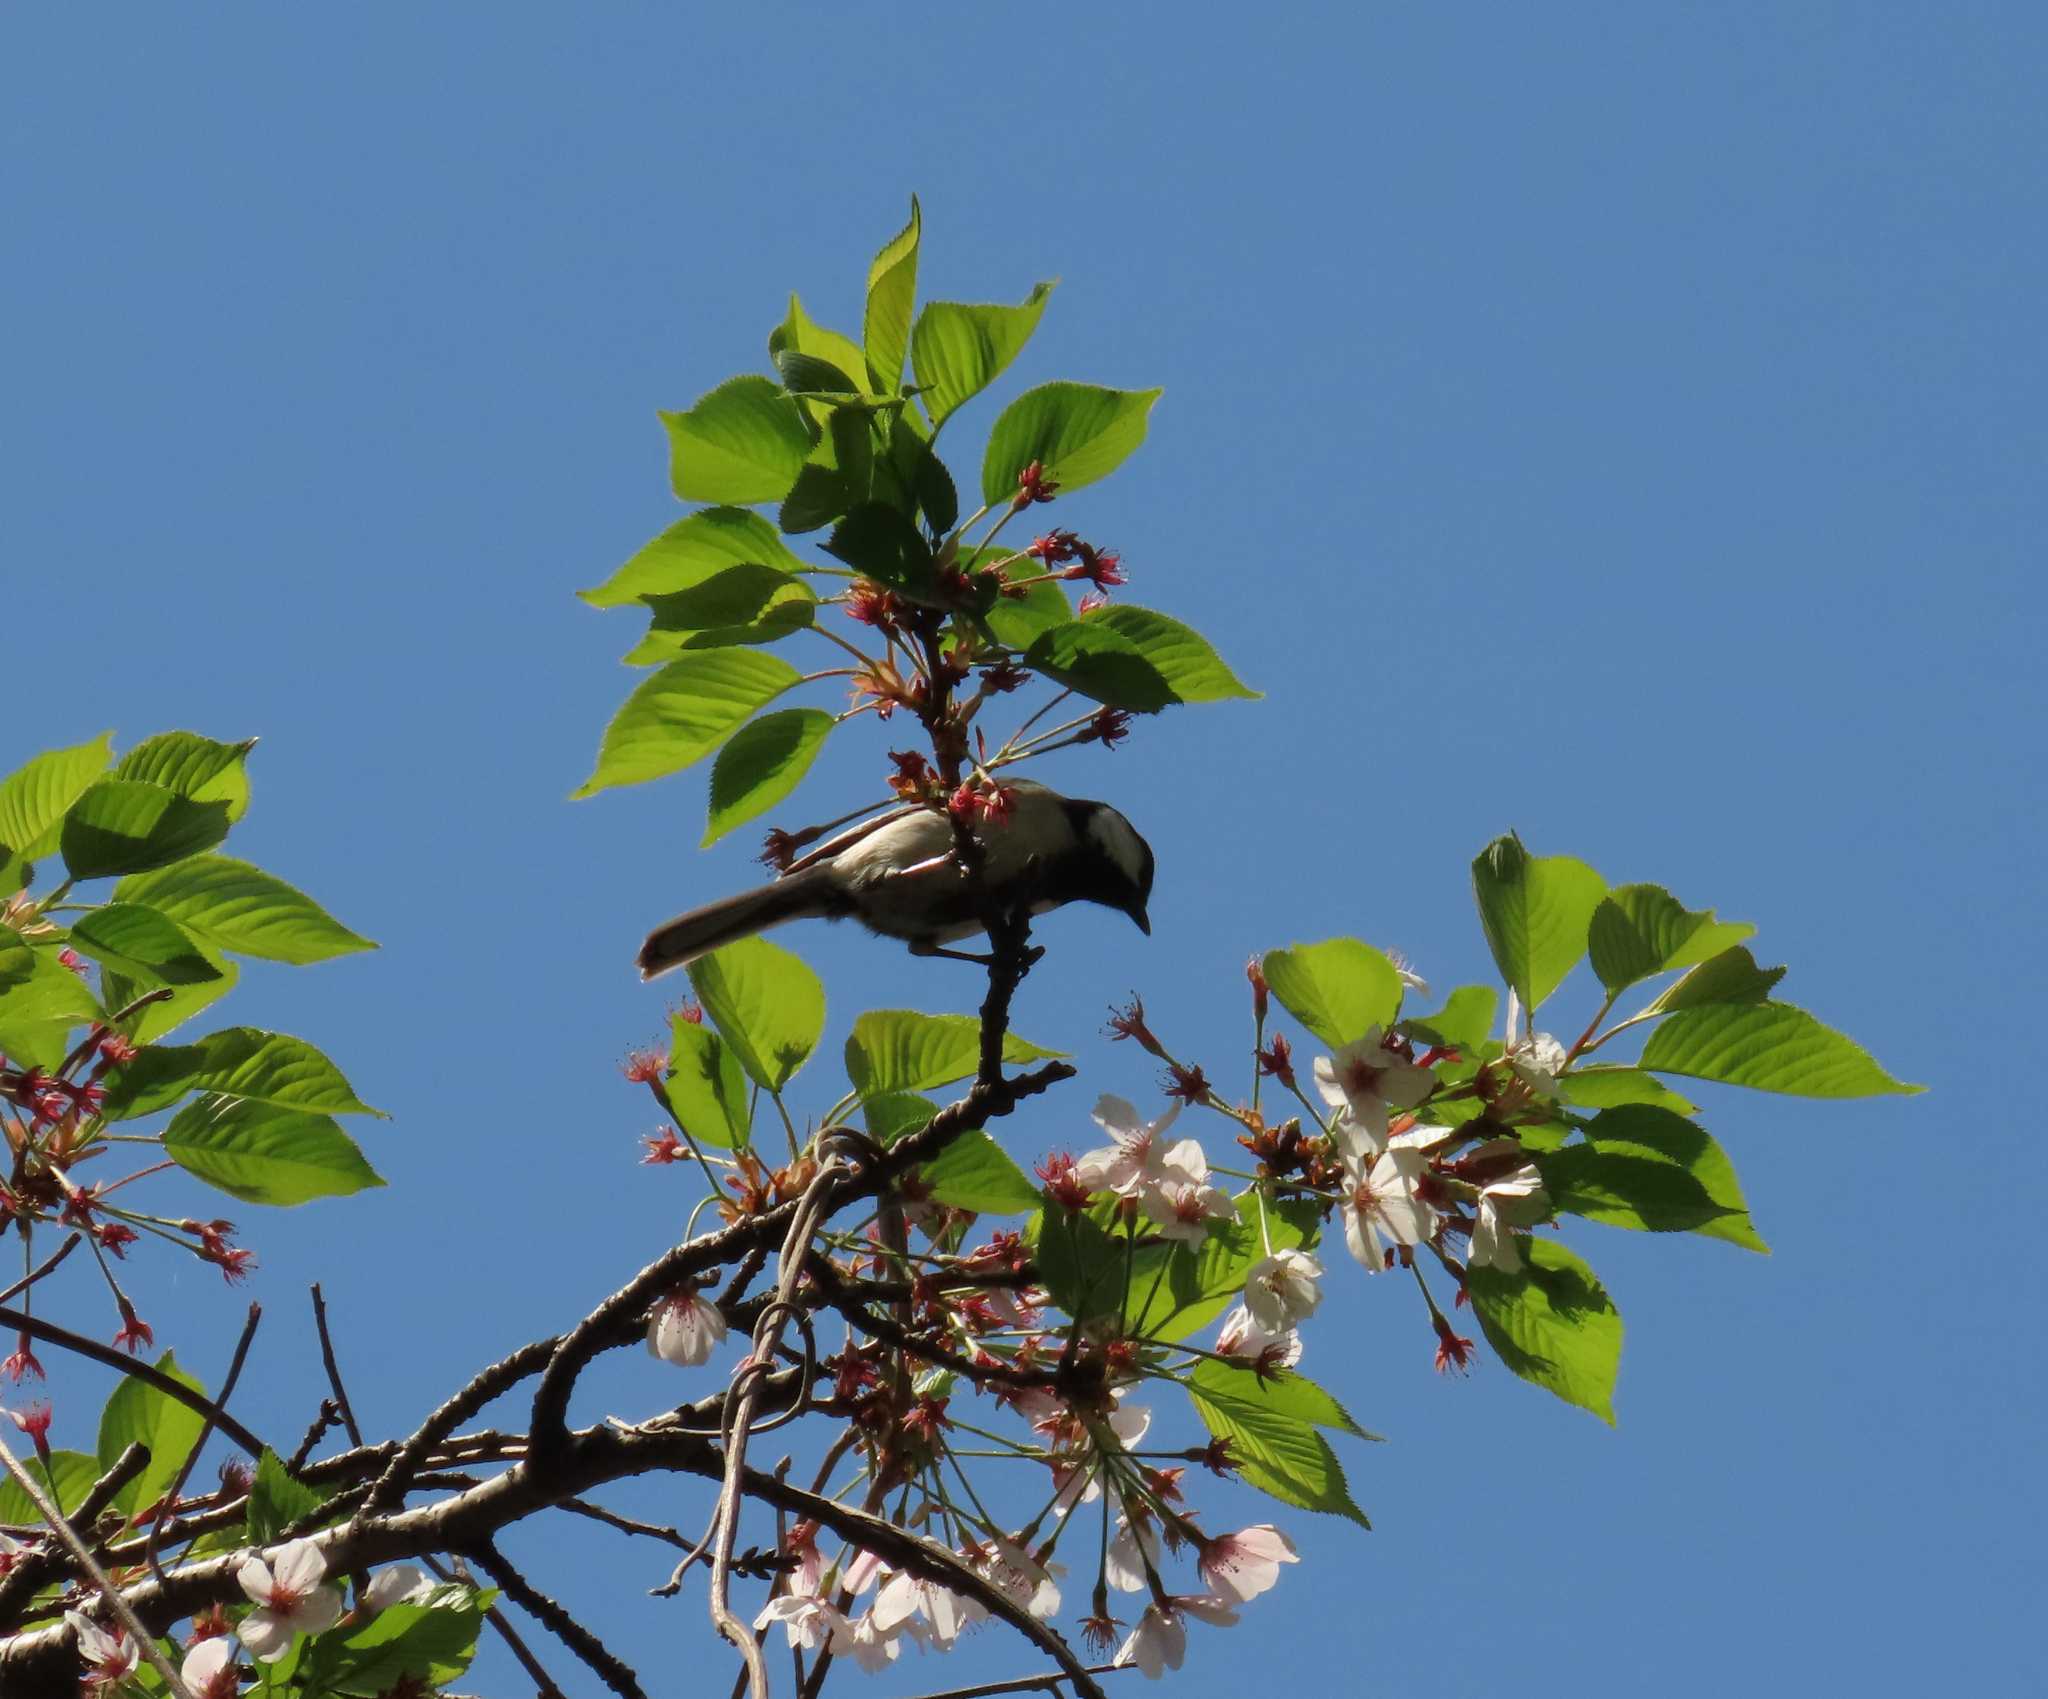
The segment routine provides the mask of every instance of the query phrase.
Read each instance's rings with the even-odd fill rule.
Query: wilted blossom
[[[1370,1162],[1346,1160],[1342,1211],[1347,1244],[1355,1258],[1371,1270],[1383,1266],[1384,1250],[1392,1245],[1415,1246],[1428,1240],[1436,1230],[1437,1212],[1417,1195],[1417,1186],[1429,1168],[1427,1155],[1403,1135]]]
[[[677,1366],[694,1367],[704,1363],[727,1334],[727,1323],[715,1303],[696,1292],[677,1292],[660,1302],[649,1317],[647,1342],[650,1353]]]
[[[1213,1595],[1246,1602],[1276,1585],[1280,1565],[1299,1561],[1294,1544],[1286,1534],[1273,1525],[1256,1525],[1203,1542],[1197,1568]]]
[[[1518,995],[1511,987],[1508,996],[1506,1022],[1506,1058],[1514,1073],[1538,1096],[1554,1100],[1559,1094],[1558,1077],[1567,1065],[1568,1054],[1561,1042],[1551,1034],[1532,1031],[1518,1035],[1523,1015]]]
[[[251,1655],[264,1662],[274,1662],[286,1655],[298,1633],[317,1634],[332,1626],[342,1613],[343,1601],[339,1588],[324,1583],[327,1562],[312,1540],[301,1538],[279,1548],[268,1557],[253,1555],[238,1568],[237,1579],[245,1594],[259,1607],[244,1618],[237,1631]]]
[[[79,1655],[85,1667],[80,1686],[85,1690],[111,1692],[133,1675],[139,1660],[138,1648],[120,1627],[104,1628],[75,1610],[66,1610],[65,1620],[75,1637]]]
[[[223,1638],[207,1638],[191,1648],[184,1657],[179,1676],[192,1699],[235,1699],[240,1691],[239,1671],[230,1641]]]
[[[1255,1321],[1270,1333],[1284,1333],[1314,1312],[1323,1297],[1318,1283],[1324,1271],[1319,1261],[1305,1252],[1290,1249],[1269,1253],[1248,1271],[1243,1300]]]
[[[1260,1324],[1247,1306],[1240,1304],[1226,1315],[1216,1341],[1215,1349],[1219,1355],[1247,1359],[1265,1372],[1295,1367],[1301,1359],[1303,1350],[1299,1329],[1270,1331]]]
[[[1228,1601],[1208,1596],[1178,1596],[1148,1605],[1139,1622],[1112,1661],[1119,1666],[1135,1665],[1148,1679],[1158,1679],[1166,1668],[1180,1669],[1185,1653],[1186,1639],[1184,1617],[1189,1614],[1216,1626],[1227,1626],[1238,1620]]]
[[[1472,1229],[1468,1265],[1474,1267],[1492,1266],[1511,1274],[1519,1271],[1523,1263],[1508,1214],[1519,1201],[1543,1196],[1540,1172],[1532,1165],[1526,1165],[1482,1188]]]
[[[1435,1076],[1384,1044],[1381,1026],[1375,1025],[1357,1040],[1328,1057],[1316,1058],[1313,1075],[1320,1095],[1331,1108],[1340,1112],[1337,1131],[1348,1147],[1378,1154],[1386,1146],[1390,1109],[1410,1109],[1422,1103],[1434,1088]]]
[[[380,1611],[397,1604],[418,1602],[439,1584],[419,1566],[407,1563],[390,1565],[377,1573],[360,1595],[359,1603],[372,1612]]]

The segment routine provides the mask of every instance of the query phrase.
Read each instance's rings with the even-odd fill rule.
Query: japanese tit
[[[1155,862],[1151,848],[1118,810],[1102,802],[1067,798],[1041,784],[1011,781],[1012,810],[1004,822],[975,828],[985,853],[979,882],[964,879],[954,858],[953,825],[946,815],[924,808],[904,810],[864,824],[822,845],[772,883],[696,908],[650,933],[637,959],[643,978],[652,978],[728,944],[794,919],[851,917],[876,934],[906,941],[917,954],[949,953],[941,947],[983,931],[982,905],[990,896],[1001,909],[1041,914],[1078,899],[1120,910],[1149,935],[1148,905]]]

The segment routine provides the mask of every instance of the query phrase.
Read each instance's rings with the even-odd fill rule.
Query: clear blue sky
[[[1149,1070],[1095,1038],[1105,1003],[1137,986],[1179,1046],[1216,1057],[1240,1043],[1242,960],[1267,945],[1349,931],[1407,951],[1442,985],[1483,975],[1464,865],[1500,829],[1756,923],[1785,989],[1931,1093],[1865,1104],[1709,1100],[1775,1253],[1576,1228],[1629,1322],[1616,1432],[1485,1365],[1467,1382],[1439,1380],[1407,1297],[1350,1280],[1306,1362],[1392,1443],[1346,1454],[1375,1534],[1287,1514],[1307,1560],[1232,1633],[1198,1633],[1187,1691],[1233,1691],[1284,1656],[1303,1691],[1452,1695],[1963,1691],[2034,1662],[2043,1385],[2030,1096],[2039,1061],[2044,351],[2048,19],[2027,5],[1103,8],[442,7],[15,9],[0,36],[7,234],[1,544],[12,656],[0,764],[113,727],[259,735],[256,806],[232,847],[298,881],[386,948],[310,971],[249,972],[225,1013],[314,1038],[395,1118],[366,1136],[391,1189],[355,1203],[244,1217],[268,1311],[243,1414],[295,1436],[318,1395],[303,1288],[324,1278],[365,1420],[391,1432],[498,1348],[568,1321],[676,1232],[680,1184],[633,1163],[649,1114],[614,1066],[662,1017],[628,963],[648,922],[751,876],[747,835],[699,856],[700,777],[568,804],[628,676],[629,621],[571,600],[674,516],[655,414],[758,362],[787,290],[850,327],[867,258],[922,195],[927,294],[1003,301],[1064,278],[1018,376],[1166,386],[1149,443],[1119,478],[1060,516],[1122,546],[1141,599],[1207,628],[1266,702],[1185,710],[1065,775],[1126,807],[1161,853],[1155,938],[1063,917],[1018,1013],[1023,1032],[1083,1051],[1090,1080],[1014,1128],[1023,1153],[1084,1139],[1091,1090],[1149,1091]],[[510,1543],[670,1692],[694,1682],[702,1603],[640,1600],[663,1560],[577,1528]],[[865,1005],[965,1006],[972,976],[822,927],[797,942],[833,987],[834,1035]],[[151,1318],[216,1382],[240,1306],[211,1276],[155,1259]],[[994,1643],[862,1687],[886,1696],[1031,1666]],[[600,1376],[582,1411],[643,1409],[677,1385],[642,1359]],[[76,1373],[59,1385],[59,1443],[88,1443],[99,1390]],[[694,1525],[704,1495],[662,1485],[636,1508]],[[59,1309],[111,1333],[82,1279]],[[1250,1493],[1214,1502],[1213,1526],[1255,1519]]]

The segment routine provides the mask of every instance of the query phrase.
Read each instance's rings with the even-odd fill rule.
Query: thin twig
[[[553,1359],[561,1340],[553,1336],[527,1344],[479,1373],[435,1410],[403,1445],[373,1487],[364,1505],[365,1513],[390,1509],[403,1500],[405,1483],[436,1445],[460,1423],[524,1378],[541,1370]]]
[[[54,1271],[78,1246],[80,1235],[74,1231],[64,1241],[58,1250],[41,1265],[0,1293],[0,1305],[9,1302]]]
[[[536,1699],[567,1699],[562,1690],[500,1609],[493,1605],[486,1614],[488,1620],[538,1688]],[[464,1584],[474,1586],[474,1580],[465,1564],[457,1560],[454,1572]],[[429,1558],[428,1567],[446,1580],[450,1571]]]
[[[320,1283],[316,1282],[311,1285],[311,1295],[324,1368],[345,1429],[354,1445],[361,1446],[364,1441],[341,1377],[327,1321],[327,1311]]]
[[[299,1445],[286,1463],[287,1470],[296,1476],[305,1466],[319,1440],[340,1420],[340,1412],[331,1397],[321,1400],[320,1408]]]
[[[633,1670],[615,1655],[557,1601],[539,1592],[490,1542],[483,1542],[470,1551],[469,1556],[510,1598],[552,1632],[621,1699],[647,1699]]]
[[[214,1420],[210,1415],[203,1423],[199,1436],[186,1455],[168,1490],[158,1501],[158,1513],[153,1520],[144,1550],[144,1561],[151,1571],[161,1582],[163,1575],[157,1553],[157,1543],[164,1525],[169,1519],[169,1507],[178,1501],[191,1472],[214,1429]],[[262,1315],[261,1303],[252,1302],[219,1395],[218,1403],[223,1409],[234,1392]],[[143,1506],[145,1512],[153,1507]]]
[[[1058,1685],[1072,1679],[1065,1671],[1049,1670],[1028,1676],[955,1688],[919,1696],[918,1699],[991,1699],[995,1696],[1013,1693],[1040,1691],[1052,1694],[1057,1692]],[[1087,1674],[1094,1675],[1117,1673],[1138,1667],[1133,1664],[1112,1664],[1088,1666]]]
[[[687,1551],[692,1549],[691,1544],[676,1528],[647,1523],[623,1516],[583,1499],[573,1498],[562,1501],[560,1508],[599,1522],[625,1533],[653,1538]]]

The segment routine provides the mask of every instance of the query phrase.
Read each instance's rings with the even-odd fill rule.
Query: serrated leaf
[[[102,1472],[110,1468],[130,1443],[142,1443],[151,1453],[147,1465],[114,1497],[114,1506],[132,1515],[155,1504],[175,1481],[193,1447],[198,1443],[206,1421],[200,1413],[139,1379],[124,1377],[113,1391],[102,1411],[97,1438],[97,1461]],[[154,1366],[162,1373],[196,1393],[205,1394],[204,1385],[180,1367],[173,1352],[166,1351]]]
[[[1125,391],[1071,382],[1053,382],[1029,390],[1012,402],[996,420],[984,459],[983,499],[993,505],[1016,497],[1019,475],[1033,461],[1040,463],[1045,477],[1059,484],[1061,493],[1071,492],[1111,474],[1144,440],[1150,411],[1162,390]]]
[[[271,1544],[285,1528],[313,1513],[332,1496],[328,1491],[302,1482],[291,1476],[275,1453],[266,1447],[258,1459],[249,1495],[245,1523],[248,1540],[258,1546]]]
[[[855,507],[836,525],[823,546],[825,551],[866,577],[918,599],[929,597],[937,587],[933,552],[910,519],[886,502],[868,502]]]
[[[59,827],[68,808],[106,771],[111,760],[111,731],[88,743],[39,754],[0,783],[0,862],[39,860],[57,848]],[[0,896],[12,895],[12,882]]]
[[[1342,1468],[1328,1444],[1310,1421],[1258,1399],[1245,1398],[1195,1379],[1188,1388],[1195,1410],[1211,1433],[1226,1440],[1243,1480],[1282,1502],[1351,1519],[1369,1529],[1369,1521],[1351,1497]]]
[[[595,772],[571,797],[583,799],[611,787],[644,782],[684,770],[717,748],[753,712],[800,680],[798,670],[780,658],[743,649],[718,649],[689,654],[664,666],[636,689],[606,728]]]
[[[234,1027],[215,1032],[188,1046],[152,1045],[108,1075],[106,1112],[110,1120],[130,1119],[164,1108],[193,1090],[313,1112],[382,1115],[359,1099],[337,1066],[315,1047],[299,1038],[246,1027]]]
[[[1044,628],[1029,644],[1024,664],[1073,690],[1109,705],[1147,713],[1170,705],[1236,699],[1258,699],[1261,694],[1242,683],[1201,634],[1161,613],[1128,604],[1118,604]]]
[[[842,393],[871,393],[871,389],[863,353],[851,340],[812,321],[794,292],[784,319],[770,334],[768,349],[786,386],[793,391],[832,391]]]
[[[921,1170],[931,1198],[942,1204],[981,1213],[1022,1214],[1035,1210],[1045,1201],[1037,1186],[991,1136],[978,1129],[962,1133]]]
[[[54,1496],[58,1509],[67,1514],[77,1509],[103,1470],[95,1457],[74,1450],[55,1449],[46,1464],[38,1459],[30,1472],[46,1496]],[[0,1476],[0,1523],[16,1526],[41,1527],[44,1520],[27,1493],[9,1476]]]
[[[601,585],[578,594],[588,604],[602,608],[639,604],[650,596],[682,593],[735,566],[759,565],[793,576],[803,570],[804,563],[786,548],[772,523],[742,507],[718,506],[697,512],[671,526],[642,548]]]
[[[1320,1427],[1375,1441],[1384,1438],[1363,1428],[1333,1395],[1308,1377],[1292,1369],[1260,1371],[1249,1365],[1206,1358],[1197,1364],[1189,1378],[1209,1396],[1241,1403],[1256,1404]]]
[[[113,891],[116,902],[142,902],[166,915],[202,943],[244,955],[302,965],[378,947],[336,920],[308,895],[249,863],[222,855],[209,854],[190,857],[170,867],[124,879]]]
[[[1536,1162],[1550,1200],[1558,1210],[1616,1226],[1655,1232],[1692,1232],[1731,1213],[1713,1200],[1704,1184],[1680,1164],[1633,1150],[1597,1148],[1589,1144],[1575,1144],[1537,1155]]]
[[[81,954],[149,984],[186,985],[202,983],[223,977],[182,929],[162,912],[141,903],[114,901],[81,915],[69,933],[70,944]]]
[[[391,1604],[341,1639],[331,1635],[318,1642],[316,1671],[325,1668],[318,1690],[357,1699],[372,1699],[399,1689],[411,1677],[433,1692],[463,1676],[472,1662],[488,1605],[494,1596],[452,1586],[439,1589],[420,1603]]]
[[[1705,1130],[1683,1114],[1656,1105],[1642,1104],[1609,1108],[1584,1125],[1591,1147],[1604,1153],[1675,1164],[1699,1182],[1711,1203],[1726,1212],[1704,1221],[1690,1230],[1768,1255],[1769,1248],[1755,1228],[1733,1165],[1720,1145]]]
[[[908,224],[880,250],[870,267],[867,280],[863,332],[866,363],[874,393],[890,397],[898,394],[911,327],[921,232],[921,212],[914,195]]]
[[[1680,1115],[1691,1115],[1696,1106],[1651,1075],[1638,1068],[1609,1065],[1593,1065],[1576,1068],[1559,1079],[1558,1084],[1565,1101],[1572,1106],[1598,1109],[1631,1105],[1648,1105],[1670,1110]]]
[[[760,716],[742,728],[718,752],[711,774],[709,814],[702,844],[707,847],[736,827],[774,808],[798,787],[837,723],[835,716],[824,710],[806,708],[779,711]]]
[[[102,1016],[101,1004],[81,977],[59,963],[55,948],[32,949],[29,975],[0,990],[0,1052],[14,1061],[48,1069],[57,1068],[71,1047],[73,1029]]]
[[[227,805],[229,822],[241,819],[251,798],[245,760],[256,742],[253,738],[230,744],[185,731],[175,731],[150,737],[123,754],[111,776],[160,784],[196,802],[220,801]]]
[[[1770,968],[1759,967],[1748,949],[1737,945],[1701,963],[1670,986],[1648,1006],[1648,1012],[1665,1013],[1691,1007],[1720,1003],[1756,1003],[1765,1001],[1788,970],[1782,965]]]
[[[163,1135],[164,1152],[190,1173],[234,1197],[257,1204],[292,1206],[320,1197],[345,1195],[384,1184],[356,1145],[331,1117],[252,1101],[210,1096],[199,1099],[175,1116]]]
[[[1405,1018],[1400,1024],[1402,1032],[1429,1044],[1464,1051],[1473,1050],[1485,1042],[1494,1029],[1499,998],[1494,987],[1481,985],[1456,987],[1447,997],[1444,1007],[1433,1015]]]
[[[1594,909],[1589,925],[1589,952],[1594,971],[1611,995],[1659,973],[1697,964],[1753,935],[1755,927],[1746,923],[1719,923],[1713,911],[1688,911],[1666,890],[1654,884],[1638,883],[1612,888]]]
[[[1551,1240],[1539,1237],[1522,1245],[1523,1270],[1511,1275],[1492,1265],[1468,1268],[1466,1282],[1473,1308],[1488,1341],[1512,1372],[1613,1424],[1612,1395],[1623,1337],[1622,1319],[1601,1284],[1584,1262]]]
[[[744,1148],[750,1141],[750,1112],[745,1075],[737,1055],[712,1028],[687,1020],[679,1013],[673,1018],[670,1069],[663,1089],[678,1123],[700,1143],[729,1149]]]
[[[1662,1019],[1645,1045],[1638,1065],[1648,1071],[1682,1075],[1789,1095],[1824,1098],[1851,1098],[1887,1094],[1916,1094],[1925,1088],[1896,1081],[1861,1047],[1801,1009],[1782,1003],[1736,1004],[1718,1003],[1683,1009]]]
[[[1317,943],[1267,951],[1261,967],[1274,996],[1314,1035],[1333,1047],[1349,1044],[1372,1028],[1388,1026],[1397,1018],[1403,988],[1394,965],[1383,953],[1354,938],[1336,938]]]
[[[1041,281],[1021,306],[930,302],[919,313],[911,334],[911,361],[922,402],[936,431],[957,408],[986,388],[1005,370],[1034,332],[1054,284]]]
[[[236,985],[240,967],[221,953],[217,946],[188,927],[197,948],[219,972],[220,978],[192,985],[171,987],[169,999],[153,1002],[116,1023],[123,1034],[138,1045],[151,1045],[208,1009]],[[126,1010],[146,991],[162,989],[107,969],[102,974],[105,1005],[112,1014]]]
[[[128,779],[101,779],[89,787],[66,812],[60,832],[60,848],[68,871],[77,880],[150,871],[215,847],[228,833],[230,818],[226,801],[195,802],[164,786]]]
[[[1584,863],[1565,856],[1531,858],[1518,838],[1511,834],[1496,840],[1471,863],[1474,892],[1487,942],[1504,980],[1517,991],[1525,1010],[1531,1013],[1547,999],[1586,952],[1590,918],[1607,891],[1601,876]]]
[[[1055,1306],[1083,1323],[1119,1313],[1127,1282],[1126,1265],[1130,1267],[1128,1287],[1138,1297],[1153,1286],[1166,1265],[1171,1246],[1157,1243],[1133,1253],[1133,1234],[1120,1222],[1112,1229],[1088,1211],[1071,1211],[1041,1199],[1040,1207],[1025,1228],[1026,1242],[1032,1246],[1037,1275]]]
[[[905,1010],[877,1010],[859,1015],[846,1042],[845,1061],[848,1076],[862,1100],[885,1094],[923,1091],[972,1077],[979,1067],[980,1025],[974,1017],[963,1015],[933,1015]],[[1003,1058],[1012,1063],[1059,1057],[1066,1053],[1038,1046],[1012,1033],[1005,1036]]]
[[[822,980],[799,956],[756,936],[725,946],[691,963],[686,971],[706,1015],[716,1026],[749,1076],[765,1090],[779,1092],[813,1052],[824,1025],[826,1003]]]
[[[669,629],[657,621],[621,659],[630,666],[656,666],[699,651],[744,647],[763,647],[775,644],[815,624],[818,604],[806,588],[789,587],[778,591],[756,617],[742,623],[708,628]]]
[[[743,374],[718,385],[685,411],[660,413],[669,438],[672,487],[680,499],[727,504],[779,502],[788,492],[811,449],[811,437],[798,403],[770,378]]]

